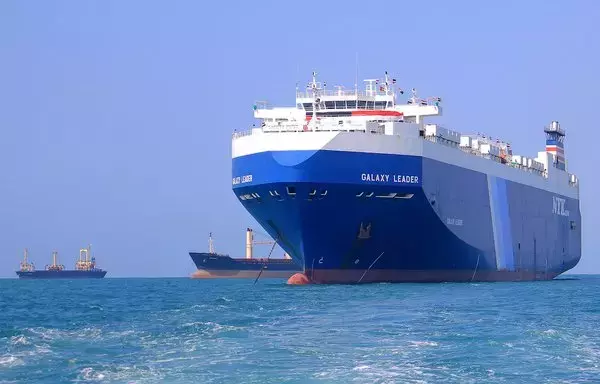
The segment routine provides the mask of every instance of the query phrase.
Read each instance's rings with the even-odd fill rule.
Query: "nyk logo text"
[[[566,199],[561,198],[557,197],[553,197],[553,208],[552,212],[557,215],[564,216],[569,216],[569,212],[566,208]]]

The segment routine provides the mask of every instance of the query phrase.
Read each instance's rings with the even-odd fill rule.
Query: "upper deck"
[[[256,133],[271,134],[298,132],[357,132],[386,135],[398,135],[398,131],[389,124],[408,124],[416,126],[422,139],[440,145],[452,147],[471,155],[481,157],[547,178],[556,172],[566,172],[562,147],[564,132],[556,122],[545,128],[546,134],[559,143],[559,147],[547,145],[546,152],[539,152],[537,158],[514,155],[511,146],[507,142],[481,134],[462,134],[435,124],[426,123],[427,117],[442,116],[441,97],[418,98],[415,88],[406,102],[400,103],[397,95],[403,95],[404,91],[396,86],[396,79],[390,78],[386,71],[384,79],[365,79],[365,90],[360,90],[356,87],[350,90],[339,86],[332,90],[326,89],[326,84],[317,81],[315,72],[305,91],[296,91],[296,105],[292,107],[273,107],[264,102],[254,105],[254,117],[259,120],[260,127],[246,132],[235,132],[232,140]],[[578,187],[578,178],[572,174],[567,174],[569,186]],[[560,135],[559,139],[554,138],[555,133]],[[550,159],[544,154],[550,153]]]
[[[261,121],[261,127],[266,131],[278,131],[286,127],[293,130],[294,125],[302,124],[302,130],[306,122],[309,130],[319,130],[319,119],[326,118],[353,118],[351,123],[363,121],[366,116],[369,120],[419,122],[426,116],[439,116],[443,112],[440,106],[441,98],[437,97],[425,98],[419,98],[414,88],[412,95],[406,103],[400,105],[397,101],[397,95],[405,93],[402,89],[396,88],[396,79],[390,79],[386,71],[384,79],[371,79],[365,80],[366,85],[364,90],[355,89],[351,90],[345,89],[341,86],[336,86],[334,90],[326,89],[326,84],[316,81],[316,73],[313,72],[313,80],[308,85],[305,91],[296,91],[296,107],[279,107],[275,108],[264,102],[257,102],[254,108],[254,116]],[[339,120],[334,123],[340,125]],[[327,124],[325,120],[321,123]],[[344,130],[342,126],[338,129]]]

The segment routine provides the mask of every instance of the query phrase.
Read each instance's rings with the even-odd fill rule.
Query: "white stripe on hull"
[[[579,189],[568,184],[568,176],[567,172],[557,171],[550,179],[524,170],[515,168],[481,157],[466,153],[459,149],[428,141],[422,138],[404,137],[397,135],[388,135],[357,132],[290,132],[288,133],[256,133],[251,135],[235,138],[232,143],[232,157],[235,158],[260,152],[273,151],[325,150],[355,152],[420,156],[518,183],[530,186],[575,199],[579,198]]]
[[[496,257],[496,268],[501,270],[502,266],[502,262],[500,258],[501,254],[500,245],[501,243],[499,237],[498,225],[497,221],[498,215],[496,211],[496,204],[494,204],[493,191],[493,179],[488,175],[487,181],[488,187],[488,193],[490,205],[492,225],[495,255]]]

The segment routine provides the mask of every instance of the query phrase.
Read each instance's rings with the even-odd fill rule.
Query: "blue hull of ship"
[[[581,220],[578,201],[546,191],[422,157],[322,150],[313,151],[264,152],[233,159],[233,190],[247,210],[293,259],[303,266],[308,277],[318,283],[396,282],[405,281],[508,281],[550,279],[574,267],[581,257]],[[566,202],[561,212],[552,203],[554,197],[564,198]],[[390,193],[396,193],[399,198],[384,198]]]
[[[90,271],[65,270],[61,271],[52,271],[40,270],[38,271],[25,272],[19,271],[16,272],[20,279],[77,279],[104,278],[107,272],[102,270]]]

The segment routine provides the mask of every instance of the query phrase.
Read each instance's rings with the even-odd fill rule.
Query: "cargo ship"
[[[251,228],[247,228],[246,233],[246,254],[245,258],[233,258],[225,254],[220,254],[215,252],[212,234],[209,234],[209,246],[208,252],[189,252],[190,256],[197,267],[197,271],[192,274],[192,278],[206,279],[215,278],[259,278],[289,278],[296,273],[302,272],[302,268],[289,257],[286,253],[283,258],[254,258],[253,253],[254,245],[261,244],[269,244],[275,246],[275,241],[254,241],[254,233]]]
[[[28,262],[28,249],[24,250],[24,258],[20,265],[20,270],[15,272],[20,279],[69,279],[92,278],[104,278],[108,271],[96,267],[96,258],[90,255],[90,247],[80,249],[80,254],[74,270],[65,269],[64,265],[58,263],[58,252],[54,251],[52,254],[53,261],[51,265],[46,265],[43,270],[36,270],[34,264]]]
[[[382,78],[365,80],[364,90],[357,87],[329,89],[313,75],[305,90],[296,90],[295,106],[273,107],[264,102],[254,104],[254,116],[258,121],[250,131],[234,131],[232,138],[232,189],[240,203],[305,271],[296,281],[318,283],[524,281],[552,279],[575,266],[581,258],[581,220],[578,177],[567,171],[564,146],[566,132],[556,120],[544,126],[545,148],[532,156],[517,155],[510,143],[479,133],[460,133],[428,120],[442,115],[442,98],[436,97],[420,98],[414,88],[406,94],[386,72]]]

